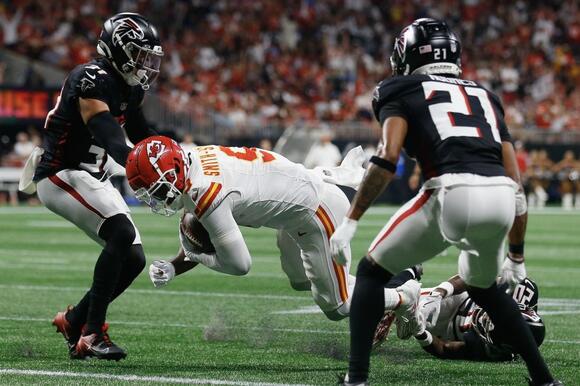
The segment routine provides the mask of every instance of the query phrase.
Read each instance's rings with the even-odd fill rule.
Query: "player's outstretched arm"
[[[407,122],[403,117],[394,116],[386,119],[383,125],[383,136],[382,141],[385,145],[380,148],[376,156],[371,157],[368,168],[344,220],[331,237],[330,244],[330,253],[338,264],[345,265],[347,261],[346,251],[356,231],[358,221],[366,211],[391,181],[396,171],[396,167],[407,132],[408,127]]]
[[[513,225],[508,234],[509,248],[509,253],[502,267],[501,276],[501,282],[507,282],[511,289],[527,276],[524,261],[524,244],[528,218],[526,198],[522,186],[514,148],[511,142],[507,141],[502,141],[502,149],[503,163],[506,171],[506,175],[513,179],[519,185],[519,189],[516,195],[516,214]]]
[[[465,343],[460,341],[448,341],[432,335],[426,330],[421,336],[416,337],[419,343],[426,352],[441,359],[470,359],[465,349]]]
[[[131,149],[126,144],[123,130],[115,118],[110,112],[107,104],[101,100],[86,98],[79,98],[79,109],[81,116],[87,127],[95,139],[118,164],[124,166],[128,155]]]

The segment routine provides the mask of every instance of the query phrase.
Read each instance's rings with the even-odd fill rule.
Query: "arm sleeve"
[[[150,128],[144,115],[142,108],[138,106],[138,108],[131,110],[127,111],[125,115],[126,120],[125,125],[125,129],[128,137],[131,142],[135,144],[148,137],[153,136],[158,134]]]
[[[112,114],[108,111],[103,111],[91,117],[87,124],[89,130],[99,145],[103,147],[108,154],[120,165],[125,166],[128,155],[131,149],[127,146],[123,130]]]
[[[216,260],[214,267],[208,267],[221,272],[234,275],[243,275],[249,270],[251,263],[251,256],[244,239],[238,226],[233,217],[230,200],[227,197],[223,202],[218,205],[208,216],[200,220],[202,224],[208,232],[212,243],[216,250],[215,256]]]
[[[468,331],[463,336],[465,344],[464,349],[466,359],[478,361],[510,361],[514,359],[514,354],[507,350],[499,348],[485,342],[473,331]]]

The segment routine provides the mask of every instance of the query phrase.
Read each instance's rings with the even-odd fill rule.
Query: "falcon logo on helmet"
[[[122,45],[125,37],[129,39],[136,40],[140,40],[144,38],[144,33],[140,26],[130,18],[126,17],[118,21],[118,24],[113,31],[112,36],[112,41],[113,45],[117,46]]]

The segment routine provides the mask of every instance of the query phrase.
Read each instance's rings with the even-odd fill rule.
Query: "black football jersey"
[[[121,124],[125,115],[140,108],[145,93],[140,86],[129,86],[105,58],[99,58],[78,66],[66,78],[56,105],[47,115],[43,132],[43,143],[44,153],[36,170],[34,180],[38,181],[63,169],[82,169],[92,173],[101,173],[108,157],[101,145],[95,141],[82,119],[79,109],[79,98],[95,99],[100,100],[107,104],[112,115],[118,118]]]
[[[495,176],[506,175],[503,167],[501,141],[511,141],[504,119],[504,112],[498,97],[473,81],[433,75],[399,76],[384,80],[377,85],[373,97],[373,110],[376,118],[382,125],[388,117],[397,116],[405,118],[408,123],[408,133],[403,147],[409,156],[417,160],[426,179],[448,173],[471,173],[486,176]]]

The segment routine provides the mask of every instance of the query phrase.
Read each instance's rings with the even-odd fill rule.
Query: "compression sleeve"
[[[99,145],[103,147],[107,153],[119,164],[123,166],[126,164],[126,160],[131,149],[127,146],[122,128],[113,116],[109,111],[103,111],[92,116],[87,123],[87,127]]]
[[[208,215],[201,220],[202,225],[206,228],[210,236],[211,241],[216,250],[217,265],[209,268],[228,274],[239,275],[246,274],[251,264],[251,256],[244,239],[238,226],[233,217],[230,198],[226,198]]]
[[[128,137],[131,142],[135,144],[148,137],[153,136],[158,134],[154,130],[150,128],[144,115],[143,111],[141,107],[135,109],[127,111],[125,115],[126,120],[125,123],[125,129]]]

